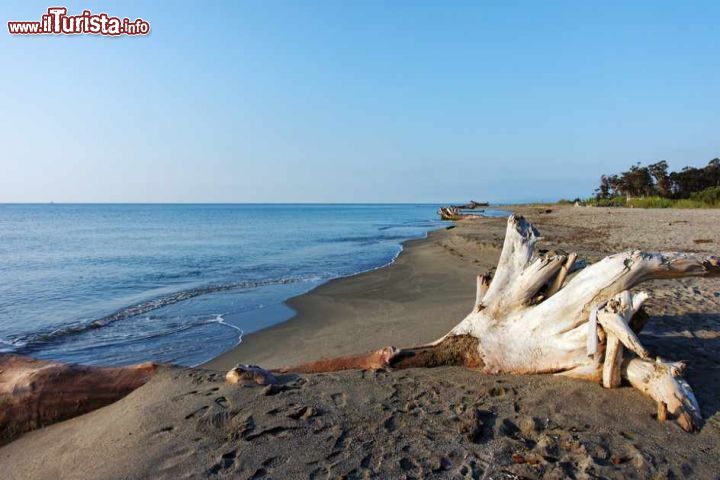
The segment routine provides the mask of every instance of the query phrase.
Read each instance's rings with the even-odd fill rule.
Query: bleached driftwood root
[[[478,277],[475,305],[467,317],[443,337],[428,345],[401,349],[390,347],[366,354],[322,360],[279,370],[308,373],[353,369],[428,367],[444,365],[459,365],[478,369],[489,374],[558,374],[594,381],[608,388],[618,387],[623,379],[658,402],[658,419],[663,420],[669,412],[688,432],[697,428],[701,419],[699,407],[690,387],[681,376],[684,364],[650,359],[650,355],[636,336],[648,318],[640,309],[648,294],[630,292],[631,288],[646,280],[666,278],[720,276],[719,258],[679,253],[650,253],[630,251],[610,256],[585,268],[570,278],[577,256],[560,253],[535,254],[534,247],[539,237],[536,229],[521,216],[509,216],[503,248],[494,278]]]
[[[454,221],[464,219],[480,218],[477,214],[469,214],[465,213],[461,210],[461,206],[450,206],[448,207],[442,207],[438,210],[438,214],[442,220],[450,221]]]
[[[439,214],[442,220],[448,220],[452,221],[460,219],[464,216],[463,215],[459,207],[449,206],[451,207],[442,207],[438,210],[438,214]]]

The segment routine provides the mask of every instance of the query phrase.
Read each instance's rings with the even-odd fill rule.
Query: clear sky
[[[601,173],[617,172],[635,162],[669,161],[671,168],[703,164],[720,154],[720,1],[467,1],[328,1],[178,2],[39,2],[23,0],[1,3],[0,69],[0,202],[441,202],[465,200],[526,201],[591,195]],[[35,20],[54,4],[67,5],[72,15],[83,10],[149,20],[153,32],[147,37],[48,36],[20,37],[7,34],[7,20]]]

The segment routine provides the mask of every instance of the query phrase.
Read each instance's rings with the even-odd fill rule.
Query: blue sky
[[[590,195],[601,173],[617,172],[635,162],[669,161],[671,168],[703,164],[720,154],[720,2],[480,1],[293,1],[237,2],[63,2],[73,15],[85,8],[122,17],[141,17],[151,22],[152,34],[146,37],[49,36],[16,38],[6,33],[6,20],[37,20],[51,4],[28,1],[3,2],[0,9],[4,31],[0,35],[0,145],[0,202],[441,202],[473,199],[507,202]]]

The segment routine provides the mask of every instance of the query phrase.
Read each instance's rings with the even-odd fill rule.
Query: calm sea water
[[[383,266],[396,257],[404,240],[420,237],[440,226],[434,205],[0,205],[0,350],[87,364],[124,364],[150,360],[192,365],[201,363],[237,344],[243,334],[289,319],[294,313],[282,302],[331,279]]]

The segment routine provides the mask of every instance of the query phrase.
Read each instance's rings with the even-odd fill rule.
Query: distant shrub
[[[671,199],[654,196],[650,197],[638,198],[631,198],[626,201],[626,206],[637,208],[672,208],[676,202]]]
[[[680,199],[675,201],[673,207],[676,208],[686,209],[697,208],[712,208],[712,206],[695,200],[687,199]]]
[[[720,186],[716,186],[714,187],[710,187],[701,191],[692,193],[689,200],[700,203],[707,207],[720,207]]]
[[[609,198],[590,198],[584,201],[585,204],[594,206],[603,207],[622,207],[626,206],[626,197],[611,197]]]
[[[626,206],[637,208],[683,208],[687,209],[694,208],[720,208],[720,187],[711,187],[699,192],[692,193],[688,199],[672,199],[654,196],[639,198],[631,198],[626,201]]]

